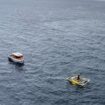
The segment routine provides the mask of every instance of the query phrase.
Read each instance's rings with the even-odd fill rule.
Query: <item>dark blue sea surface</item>
[[[0,0],[0,62],[0,105],[105,105],[105,0]],[[79,73],[84,76],[91,80],[89,84],[84,88],[75,87],[70,85],[66,79],[68,77]],[[9,54],[16,51],[23,53],[25,57],[25,66],[20,66],[9,63],[7,58]]]

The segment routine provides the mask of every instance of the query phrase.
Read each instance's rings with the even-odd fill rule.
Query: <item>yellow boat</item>
[[[77,76],[72,76],[74,77],[70,77],[66,79],[73,85],[81,86],[85,86],[90,80],[86,78],[82,78],[82,76],[80,80],[77,80]]]
[[[80,83],[80,81],[76,80],[70,80],[71,84],[75,85],[79,85]]]

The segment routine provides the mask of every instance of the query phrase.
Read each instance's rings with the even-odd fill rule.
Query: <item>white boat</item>
[[[8,57],[9,61],[19,64],[24,64],[24,58],[23,54],[16,52],[14,53],[13,53]]]
[[[74,77],[70,77],[66,79],[73,85],[81,86],[85,86],[86,84],[90,82],[90,79],[81,77],[80,80],[77,80],[77,77],[79,76],[72,76]]]

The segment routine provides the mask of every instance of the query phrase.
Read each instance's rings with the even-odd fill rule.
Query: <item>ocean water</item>
[[[0,0],[0,60],[1,58],[0,65],[0,105],[104,105],[105,103],[105,41],[105,0]],[[70,85],[66,79],[68,77],[79,73],[84,76],[91,80],[89,84],[84,88],[75,87]],[[17,51],[23,53],[25,57],[25,65],[21,67],[10,63],[7,58],[10,53]]]

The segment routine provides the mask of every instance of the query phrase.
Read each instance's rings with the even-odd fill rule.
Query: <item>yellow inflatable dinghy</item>
[[[85,86],[90,80],[86,78],[82,78],[82,76],[80,80],[77,80],[77,76],[72,76],[74,77],[70,77],[66,79],[73,85],[81,86]]]

